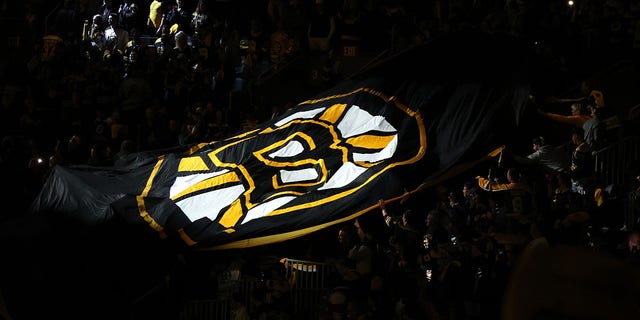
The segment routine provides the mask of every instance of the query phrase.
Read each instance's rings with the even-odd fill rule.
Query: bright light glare
[[[570,0],[566,3],[570,6],[573,6],[574,5],[574,1]]]

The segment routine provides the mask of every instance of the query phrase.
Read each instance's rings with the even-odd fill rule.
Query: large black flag
[[[378,199],[394,200],[432,184],[438,183],[484,158],[495,155],[517,126],[530,94],[528,50],[511,38],[477,33],[465,33],[439,39],[399,54],[290,109],[279,117],[224,140],[141,154],[129,166],[104,168],[87,166],[56,167],[34,204],[34,211],[69,215],[88,224],[96,224],[112,219],[115,214],[130,222],[147,224],[163,237],[179,238],[191,247],[216,249],[249,247],[292,239],[356,217],[374,208]]]

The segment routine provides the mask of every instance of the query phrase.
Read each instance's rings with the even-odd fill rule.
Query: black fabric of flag
[[[64,214],[89,225],[99,224],[118,216],[131,223],[146,223],[162,236],[180,240],[194,248],[220,249],[250,247],[292,239],[356,217],[376,207],[378,199],[396,199],[458,173],[472,163],[495,153],[518,125],[530,96],[529,66],[531,55],[528,49],[509,37],[474,33],[462,33],[432,41],[399,54],[290,109],[277,118],[224,140],[138,154],[127,167],[94,167],[88,166],[56,167],[33,206],[33,211],[42,214]]]

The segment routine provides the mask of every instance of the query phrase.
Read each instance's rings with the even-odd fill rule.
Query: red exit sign
[[[343,46],[342,49],[342,56],[350,57],[354,57],[358,55],[358,47],[356,46]]]

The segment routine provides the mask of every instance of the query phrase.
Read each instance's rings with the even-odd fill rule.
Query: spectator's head
[[[590,104],[598,108],[603,107],[605,106],[604,101],[603,95],[602,91],[596,90],[592,90],[589,96],[589,100]]]
[[[586,95],[590,92],[593,85],[592,81],[588,80],[585,80],[581,82],[580,87],[580,92],[581,92],[585,95]]]
[[[472,198],[476,196],[477,194],[477,186],[474,182],[468,181],[464,183],[462,192],[464,197],[467,198]]]
[[[353,238],[354,238],[354,226],[349,224],[348,224],[346,225],[345,225],[339,229],[337,239],[338,237],[338,242],[342,244],[349,244],[351,243]]]
[[[427,228],[435,226],[438,226],[440,223],[440,212],[437,210],[431,210],[427,215],[426,219],[425,220],[425,224]]]
[[[188,44],[188,38],[187,34],[183,31],[178,31],[175,35],[174,37],[175,41],[175,47],[181,50],[187,49],[186,48]]]
[[[206,13],[207,9],[207,4],[205,0],[199,0],[197,3],[196,7],[196,11],[199,13]]]
[[[404,212],[402,216],[402,220],[405,225],[418,226],[419,224],[419,216],[417,213],[410,209],[409,209]]]
[[[117,26],[118,22],[118,18],[116,13],[111,13],[108,18],[108,24],[114,27]]]
[[[538,150],[543,146],[546,144],[544,137],[540,136],[533,138],[532,142],[533,146],[533,149],[537,151]]]
[[[121,142],[120,147],[120,151],[127,154],[135,152],[136,148],[136,146],[135,141],[134,141],[130,139],[125,139]]]
[[[95,14],[92,18],[92,22],[93,24],[98,26],[102,26],[103,20],[101,15],[97,14]]]

